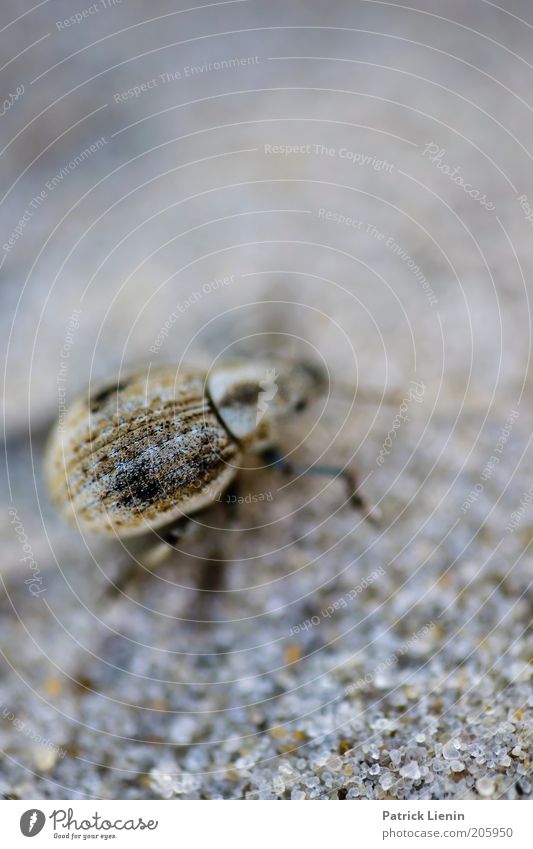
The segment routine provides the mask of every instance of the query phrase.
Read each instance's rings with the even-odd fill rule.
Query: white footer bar
[[[7,847],[32,846],[36,848],[76,844],[119,847],[166,846],[230,847],[234,849],[272,849],[276,847],[322,847],[341,846],[351,849],[394,846],[425,849],[429,846],[462,849],[466,846],[517,849],[529,849],[533,846],[532,801],[385,802],[353,801],[341,804],[318,801],[273,802],[269,801],[62,801],[5,801],[2,807],[2,844]],[[36,843],[28,843],[33,836]]]

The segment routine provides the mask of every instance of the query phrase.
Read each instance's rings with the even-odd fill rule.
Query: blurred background
[[[525,798],[531,795],[531,538],[530,290],[533,183],[530,149],[533,17],[528,2],[431,2],[237,0],[199,5],[128,0],[5,2],[0,13],[2,51],[0,317],[4,372],[1,642],[0,790],[7,798]],[[218,507],[202,519],[160,573],[110,600],[105,591],[119,572],[124,551],[65,525],[49,503],[43,481],[43,451],[53,421],[88,384],[142,363],[210,366],[221,357],[269,352],[304,353],[327,363],[334,383],[349,386],[288,425],[283,448],[304,461],[357,466],[366,496],[384,515],[376,528],[348,508],[340,481],[303,478],[289,485],[273,471],[246,476],[242,493],[266,496],[243,507],[229,529]],[[201,565],[212,557],[226,562],[224,589],[216,594],[197,590]],[[379,403],[383,392],[402,402]]]

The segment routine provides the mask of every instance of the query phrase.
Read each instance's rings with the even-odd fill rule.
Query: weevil
[[[279,430],[287,418],[302,411],[328,387],[328,377],[320,366],[304,361],[285,362],[274,360],[242,361],[218,365],[209,372],[165,366],[136,371],[97,387],[73,403],[53,431],[47,448],[46,469],[50,494],[60,510],[83,530],[126,538],[155,530],[166,545],[174,546],[184,532],[188,518],[216,502],[237,476],[243,455],[253,451],[284,473],[302,472],[283,459],[277,450]],[[368,514],[353,471],[315,465],[310,472],[342,476],[352,504]]]

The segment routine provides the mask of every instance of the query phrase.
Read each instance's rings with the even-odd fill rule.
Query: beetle
[[[282,458],[277,450],[278,433],[283,420],[304,410],[311,401],[323,394],[328,384],[327,372],[312,362],[269,359],[221,363],[208,372],[189,368],[178,369],[169,365],[138,370],[97,387],[73,403],[53,431],[47,448],[45,465],[49,492],[62,513],[82,529],[125,538],[156,530],[165,543],[172,546],[179,540],[190,516],[212,505],[225,492],[239,471],[242,454],[253,451],[285,473],[303,472]],[[342,476],[352,504],[371,517],[359,492],[355,472],[316,465],[309,472]]]

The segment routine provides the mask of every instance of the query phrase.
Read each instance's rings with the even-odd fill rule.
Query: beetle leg
[[[161,532],[160,537],[161,541],[169,547],[172,548],[182,539],[191,521],[190,517],[186,516],[182,516]]]
[[[239,510],[239,506],[240,482],[237,476],[230,483],[219,500],[228,521],[230,521],[235,518]]]
[[[111,599],[124,594],[126,589],[133,581],[138,579],[140,570],[139,563],[130,555],[127,564],[121,568],[119,574],[114,580],[110,578],[110,582],[105,591],[104,597]]]
[[[286,475],[298,475],[302,474],[332,477],[340,477],[345,485],[350,504],[361,512],[364,518],[373,523],[379,520],[381,513],[379,508],[371,508],[367,503],[360,492],[360,484],[358,476],[354,469],[340,469],[336,467],[325,465],[316,465],[308,468],[296,466],[285,458],[274,448],[269,448],[261,455],[264,462],[277,468]]]
[[[137,544],[130,553],[129,561],[106,592],[107,596],[116,596],[124,593],[125,589],[134,581],[138,582],[152,573],[171,553],[184,534],[190,523],[190,518],[186,516],[180,518],[159,533],[159,539],[148,545],[144,540]]]
[[[216,592],[221,590],[225,582],[225,562],[218,560],[207,560],[202,567],[198,584],[198,590],[201,597],[203,592]]]
[[[205,561],[202,567],[199,578],[198,587],[198,599],[200,607],[205,607],[210,597],[204,593],[215,593],[223,588],[225,582],[226,562],[220,558]],[[239,503],[240,483],[237,476],[230,483],[220,498],[219,502],[226,519],[226,524],[230,524],[235,519],[239,509]]]

